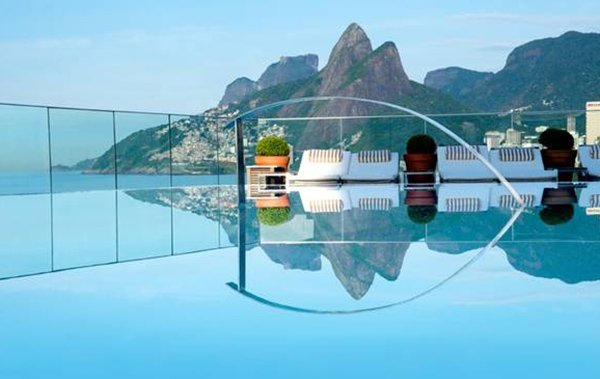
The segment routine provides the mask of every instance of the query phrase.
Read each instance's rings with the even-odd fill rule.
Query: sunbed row
[[[399,154],[388,150],[377,150],[363,151],[356,153],[334,149],[326,150],[313,149],[304,151],[302,157],[298,173],[290,176],[290,180],[299,182],[328,181],[390,181],[397,181],[399,176]],[[499,173],[509,180],[557,180],[557,169],[545,169],[540,148],[497,148],[489,150],[484,145],[472,146],[497,169]],[[439,146],[437,153],[438,161],[437,170],[442,181],[492,181],[497,180],[496,175],[480,160],[465,147],[458,145],[452,146]],[[600,145],[579,147],[579,155],[582,166],[586,168],[589,175],[600,177]]]
[[[363,151],[356,153],[334,149],[326,150],[313,149],[304,151],[298,173],[290,178],[293,180],[300,181],[391,181],[397,180],[399,172],[399,154],[385,150],[375,150]]]
[[[488,150],[485,145],[472,146],[485,158],[506,178],[510,180],[552,180],[557,179],[557,169],[545,169],[540,148],[523,148],[519,147],[509,148],[499,148]],[[438,151],[438,171],[443,181],[467,181],[471,180],[482,181],[498,179],[493,172],[473,154],[463,146],[439,146]],[[600,145],[587,146],[579,146],[578,151],[582,167],[587,169],[588,175],[600,177]]]
[[[292,191],[298,191],[304,210],[310,213],[337,213],[354,208],[364,210],[388,210],[399,205],[399,187],[392,184],[381,184],[379,185],[347,185],[339,187],[296,187]],[[518,202],[503,184],[490,183],[443,183],[437,190],[437,207],[439,212],[482,212],[487,210],[491,207],[510,208],[516,208],[520,206]],[[540,207],[542,203],[545,189],[558,189],[557,182],[519,182],[511,184],[523,200],[526,207]],[[600,207],[600,182],[590,182],[581,191],[578,202],[580,207],[589,208],[595,208]]]

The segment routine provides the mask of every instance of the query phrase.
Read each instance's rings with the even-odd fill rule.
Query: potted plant
[[[437,146],[434,140],[429,135],[422,134],[412,136],[408,141],[406,148],[406,154],[404,154],[404,158],[408,175],[407,176],[408,183],[434,183],[435,179],[434,173],[437,163],[437,156],[436,154]],[[413,174],[416,172],[427,172],[427,174]]]
[[[259,140],[256,147],[255,165],[264,166],[275,166],[287,169],[289,161],[290,148],[287,142],[283,138],[275,136],[267,136]]]
[[[437,210],[436,206],[432,205],[423,205],[419,206],[407,206],[407,212],[408,216],[411,221],[416,224],[427,224],[433,220],[437,214]]]
[[[290,207],[276,207],[272,208],[261,208],[257,210],[257,217],[259,222],[264,225],[273,226],[280,225],[288,221],[291,217],[291,211]]]
[[[540,218],[545,224],[550,225],[557,225],[566,223],[571,220],[574,214],[574,209],[572,204],[565,204],[561,205],[552,205],[546,206],[541,210],[539,214]]]
[[[574,145],[574,138],[570,133],[564,130],[553,128],[548,128],[539,136],[539,141],[545,148],[541,152],[545,169],[558,169],[566,171],[559,172],[558,177],[558,181],[572,181],[577,151],[573,149]]]

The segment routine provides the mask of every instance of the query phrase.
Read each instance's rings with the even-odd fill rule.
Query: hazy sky
[[[407,73],[413,80],[422,81],[428,70],[454,65],[480,70],[499,70],[503,65],[507,54],[516,46],[533,39],[559,35],[568,30],[600,31],[600,16],[596,1],[542,1],[512,2],[508,7],[506,1],[477,2],[460,0],[450,2],[418,1],[320,1],[306,0],[301,2],[261,1],[122,1],[110,0],[91,2],[60,0],[47,1],[37,0],[28,1],[0,0],[0,102],[9,102],[189,113],[199,112],[218,103],[226,85],[236,77],[245,76],[256,79],[268,64],[278,60],[281,55],[319,54],[321,68],[325,64],[332,46],[349,23],[358,22],[366,31],[375,47],[390,39],[397,44]]]

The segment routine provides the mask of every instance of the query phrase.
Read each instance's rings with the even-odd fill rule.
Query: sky
[[[449,2],[376,0],[370,1],[319,1],[285,2],[268,0],[203,2],[190,0],[146,1],[109,0],[92,2],[57,0],[50,1],[34,0],[28,1],[0,0],[0,102],[178,113],[198,113],[217,104],[227,84],[241,75],[257,79],[267,66],[284,55],[319,54],[321,68],[325,65],[331,49],[347,25],[355,21],[364,28],[375,47],[388,40],[397,44],[406,71],[411,79],[422,82],[427,71],[448,66],[460,66],[477,70],[496,71],[502,68],[508,54],[514,47],[534,39],[556,36],[570,30],[600,32],[600,17],[596,1],[526,1],[508,5],[505,1],[476,2],[463,0]]]

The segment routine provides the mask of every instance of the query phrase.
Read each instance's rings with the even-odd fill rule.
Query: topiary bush
[[[290,151],[289,145],[283,138],[275,136],[267,136],[260,139],[256,147],[256,155],[261,156],[285,156],[289,155]]]
[[[564,205],[550,205],[545,207],[541,210],[539,214],[540,218],[545,224],[550,225],[557,225],[566,223],[571,220],[574,214],[574,209],[572,204],[568,204]]]
[[[549,128],[542,133],[539,138],[539,142],[549,150],[569,150],[573,149],[574,143],[574,138],[568,131],[554,128]]]
[[[433,138],[427,135],[422,134],[412,136],[407,142],[406,151],[409,154],[434,154],[437,148],[437,144]]]
[[[291,209],[288,207],[276,207],[272,208],[259,208],[257,211],[257,217],[260,223],[265,225],[274,226],[282,224],[288,221],[291,217]]]
[[[411,221],[416,224],[426,224],[432,221],[435,217],[437,213],[437,208],[432,205],[428,205],[424,206],[407,206],[407,212],[408,216]]]

